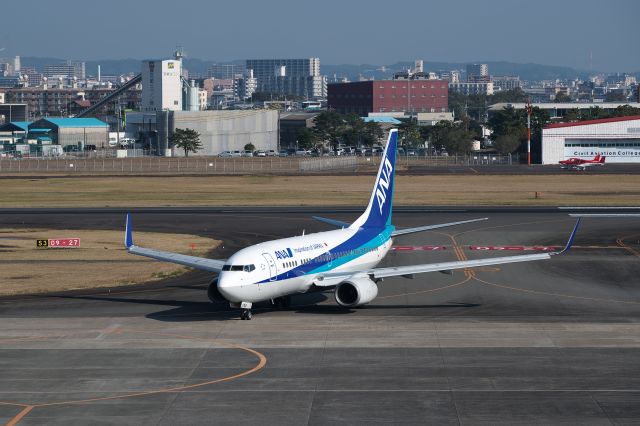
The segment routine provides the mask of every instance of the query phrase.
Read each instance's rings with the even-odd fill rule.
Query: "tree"
[[[9,104],[11,103],[15,103],[16,99],[16,97],[15,93],[11,92],[5,94],[5,102]]]
[[[443,136],[442,144],[448,153],[455,154],[469,154],[472,149],[473,136],[470,132],[459,126],[454,126]]]
[[[187,128],[183,129],[176,128],[173,134],[169,138],[170,145],[183,149],[185,153],[185,157],[188,157],[188,152],[196,152],[202,148],[202,145],[200,141],[200,136],[198,132],[192,129]]]
[[[502,103],[517,103],[526,102],[528,98],[526,93],[519,87],[514,89],[505,91],[499,91],[495,93],[489,97],[489,104]]]
[[[246,144],[245,143],[244,149],[245,151],[249,151],[253,152],[255,150],[255,146],[250,142]]]
[[[554,103],[567,103],[572,101],[571,97],[566,93],[564,92],[558,92],[555,97]]]
[[[399,135],[401,139],[403,147],[409,147],[414,148],[421,143],[421,133],[419,127],[416,122],[411,119],[409,121],[405,121],[399,125]]]
[[[501,135],[495,139],[495,147],[500,153],[505,154],[510,154],[514,152],[519,148],[521,144],[521,140],[516,136],[512,134],[508,134],[506,135]]]
[[[317,143],[317,137],[315,133],[311,129],[306,127],[303,127],[298,130],[297,135],[298,147],[302,148],[306,150],[310,149],[315,147]]]
[[[341,136],[341,132],[344,126],[344,117],[340,114],[334,111],[325,111],[314,117],[314,125],[315,123],[314,131],[321,141],[331,143],[337,140]]]
[[[640,108],[631,107],[630,105],[621,105],[616,108],[613,112],[613,116],[618,117],[640,115]]]
[[[362,143],[367,146],[372,146],[376,143],[382,138],[384,137],[384,133],[381,127],[377,122],[373,121],[369,121],[365,123],[362,138]]]

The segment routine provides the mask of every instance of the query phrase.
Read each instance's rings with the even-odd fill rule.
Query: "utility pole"
[[[531,142],[531,120],[532,108],[530,100],[528,100],[527,107],[527,131],[528,135],[527,144],[527,164],[531,166],[531,146],[530,148]]]

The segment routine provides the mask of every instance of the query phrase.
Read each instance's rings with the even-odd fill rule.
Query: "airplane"
[[[605,163],[606,156],[601,156],[598,154],[591,160],[587,160],[580,158],[576,157],[572,157],[566,160],[559,161],[559,163],[563,169],[569,169],[580,170],[584,171],[587,167],[596,165],[603,166]]]
[[[414,233],[486,220],[482,218],[403,229],[396,229],[392,224],[392,203],[394,188],[394,174],[398,133],[398,129],[391,129],[368,204],[365,212],[352,223],[314,216],[313,218],[338,229],[263,242],[241,249],[226,260],[210,259],[145,248],[133,245],[131,215],[127,213],[125,233],[125,246],[129,253],[219,274],[208,286],[208,297],[213,303],[228,302],[233,308],[240,308],[240,319],[249,321],[252,317],[251,309],[254,302],[270,301],[276,306],[289,306],[291,295],[316,291],[335,290],[335,300],[339,305],[349,308],[359,307],[373,301],[378,293],[378,283],[388,277],[400,276],[411,279],[416,274],[431,272],[449,273],[453,270],[491,265],[547,259],[569,251],[581,220],[578,219],[566,245],[562,251],[482,259],[401,266],[377,267],[391,248],[393,238]]]

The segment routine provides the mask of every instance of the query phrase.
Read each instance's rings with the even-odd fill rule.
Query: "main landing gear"
[[[243,320],[250,320],[252,319],[252,315],[251,311],[252,303],[248,302],[242,302],[241,305],[241,312],[240,319]]]
[[[273,299],[272,300],[272,306],[276,309],[282,309],[287,308],[290,306],[291,302],[291,296],[283,296]]]

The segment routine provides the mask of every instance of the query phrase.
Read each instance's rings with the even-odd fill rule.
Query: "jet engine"
[[[209,285],[207,291],[207,295],[209,299],[212,303],[223,303],[228,301],[224,297],[220,292],[218,288],[218,278],[215,278]]]
[[[336,287],[335,294],[336,302],[340,305],[346,307],[352,307],[366,304],[372,301],[378,294],[378,287],[373,281],[365,277],[359,277],[341,283]]]

